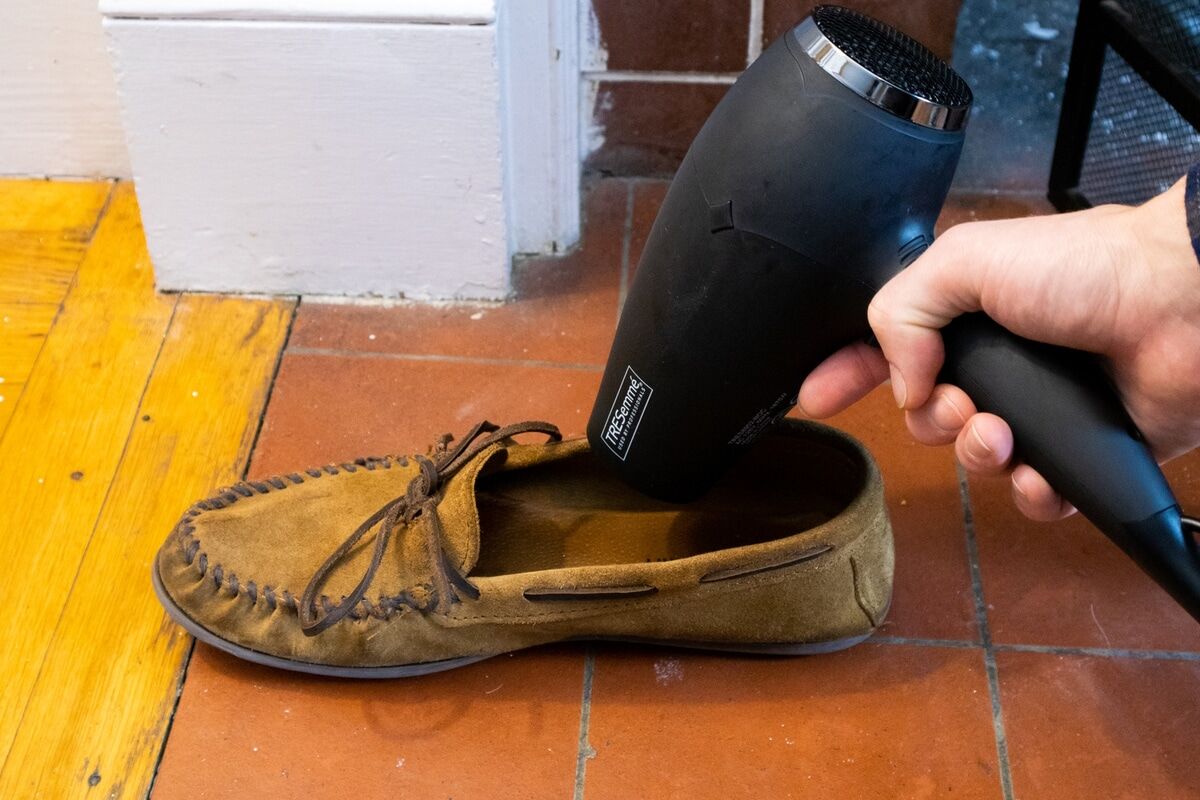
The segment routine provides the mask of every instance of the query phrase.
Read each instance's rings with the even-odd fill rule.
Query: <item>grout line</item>
[[[35,676],[21,709],[16,728],[18,732],[24,725],[25,715],[42,678],[44,668],[57,638],[59,628],[70,605],[75,585],[86,561],[100,522],[103,518],[111,496],[111,489],[123,467],[130,442],[133,437],[149,385],[157,367],[175,319],[178,303],[177,298],[172,307],[171,312],[163,329],[159,345],[148,371],[128,427],[127,434],[104,494],[91,525],[90,531],[69,586],[63,594],[63,603],[56,618]],[[8,749],[0,760],[0,775],[6,770],[16,739],[15,733]]]
[[[1019,644],[993,644],[990,649],[994,652],[1017,652],[1056,655],[1119,659],[1200,662],[1200,652],[1168,650],[1151,650],[1128,648],[1105,648]],[[897,636],[877,635],[871,637],[867,642],[882,645],[961,649],[985,649],[981,643],[963,640]]]
[[[593,680],[595,668],[595,654],[593,648],[589,646],[585,652],[582,687],[580,723],[575,778],[573,793],[573,800],[583,800],[586,768],[586,762],[596,756],[596,752],[590,745],[588,740],[589,730]]]
[[[666,71],[590,70],[581,72],[582,79],[596,81],[689,84],[733,84],[741,73],[676,72]]]
[[[1105,648],[1019,644],[993,644],[990,649],[994,652],[1012,652],[1122,659],[1200,662],[1200,652],[1165,650],[1149,650],[1129,648]],[[985,649],[981,643],[963,640],[877,635],[871,637],[867,642],[884,645],[963,649]]]
[[[746,63],[747,67],[751,64],[761,55],[763,42],[764,24],[763,18],[764,12],[764,0],[750,0],[749,26]]]
[[[983,647],[979,643],[963,640],[956,640],[929,638],[885,636],[872,636],[867,641],[873,643],[888,645],[899,645],[964,649],[975,649]]]
[[[963,512],[967,554],[975,612],[982,647],[986,650],[992,650],[990,626],[983,594],[977,542],[975,535],[974,522],[966,474],[961,465],[956,464],[960,498]]]
[[[169,738],[176,718],[190,667],[190,663],[195,650],[196,641],[195,637],[191,637],[191,642],[187,649],[181,662],[178,683],[161,739],[158,743],[158,751],[147,788],[146,798],[152,798]]]
[[[292,347],[286,352],[290,355],[329,356],[330,357],[401,360],[443,362],[480,365],[550,368],[595,372],[602,370],[604,365],[600,364],[557,362],[538,360],[511,359],[425,354],[365,351],[330,348],[301,347]]]
[[[1118,648],[1100,648],[1013,644],[1000,644],[993,647],[996,652],[1022,652],[1046,654],[1078,656],[1089,656],[1109,658],[1125,658],[1141,660],[1186,661],[1200,662],[1200,653],[1183,651],[1126,649]]]
[[[997,751],[1000,782],[1004,800],[1013,800],[1014,796],[1006,733],[1003,718],[998,672],[982,584],[979,556],[968,484],[966,474],[961,465],[957,465],[957,470],[962,508],[967,551],[976,616],[983,653],[992,713],[993,728]]]
[[[989,648],[985,648],[984,657],[989,687],[989,694],[991,699],[993,723],[999,766],[1001,788],[1004,800],[1013,800],[1014,796],[1006,733],[1004,726],[999,685],[998,672],[994,651]]]
[[[622,239],[620,274],[617,309],[617,316],[618,322],[627,297],[630,268],[630,252],[632,233],[632,224],[634,205],[634,182],[627,182],[627,190],[625,216]]]

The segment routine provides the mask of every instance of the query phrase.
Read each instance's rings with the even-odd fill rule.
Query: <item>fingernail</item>
[[[896,402],[899,408],[904,409],[907,395],[905,383],[902,375],[898,369],[893,365],[889,364],[890,377],[893,391]]]
[[[968,453],[974,458],[981,461],[986,460],[993,454],[993,450],[986,442],[980,434],[975,426],[970,427],[970,435],[968,439],[967,446]]]
[[[1028,496],[1021,486],[1014,473],[1011,480],[1013,487],[1016,493],[1023,499],[1028,500]]]
[[[945,433],[958,432],[967,422],[966,417],[956,404],[948,397],[944,395],[939,395],[934,403],[931,414],[932,423]]]

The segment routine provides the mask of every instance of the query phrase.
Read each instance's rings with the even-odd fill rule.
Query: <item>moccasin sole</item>
[[[222,638],[195,622],[177,605],[163,586],[156,563],[151,569],[153,586],[158,597],[170,617],[199,641],[243,660],[275,668],[328,677],[362,679],[383,679],[413,677],[446,671],[498,656],[505,652],[401,665],[351,667],[321,664],[288,659],[250,649]],[[632,637],[577,637],[569,641],[610,641],[754,655],[802,656],[827,654],[850,648],[868,639],[875,631],[871,630],[859,635],[826,641],[799,643],[729,643],[655,639]]]

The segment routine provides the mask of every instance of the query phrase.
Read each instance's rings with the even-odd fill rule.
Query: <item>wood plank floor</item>
[[[7,568],[0,595],[6,613],[0,625],[0,672],[6,680],[0,703],[0,797],[144,797],[151,784],[191,641],[164,617],[146,579],[153,554],[182,509],[215,486],[235,480],[245,467],[294,309],[292,301],[156,294],[133,189],[125,184],[0,181],[0,395],[0,558]]]

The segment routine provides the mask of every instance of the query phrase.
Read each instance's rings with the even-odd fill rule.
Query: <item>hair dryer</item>
[[[794,405],[802,378],[839,347],[871,336],[865,311],[875,291],[928,247],[960,154],[971,94],[962,78],[920,44],[870,17],[839,7],[823,6],[767,49],[736,81],[696,136],[673,181],[649,236],[626,302],[587,431],[594,451],[612,464],[628,483],[653,496],[682,503],[700,496],[762,431]],[[964,388],[979,408],[1002,416],[1012,427],[1019,454],[1192,614],[1200,620],[1200,560],[1197,556],[1197,522],[1183,517],[1173,494],[1097,360],[1087,354],[1020,339],[981,314],[967,314],[945,328],[946,362],[942,379]]]

